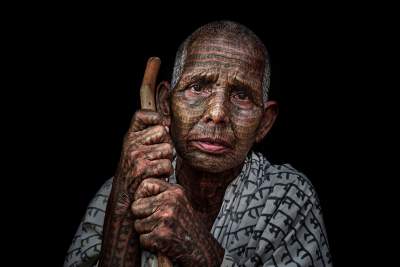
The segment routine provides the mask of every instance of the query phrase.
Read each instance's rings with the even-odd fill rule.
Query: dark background
[[[360,9],[355,10],[334,6],[248,6],[224,7],[206,6],[197,3],[183,11],[175,9],[132,7],[110,8],[106,6],[56,6],[48,13],[46,5],[41,12],[33,12],[22,24],[22,40],[17,47],[25,63],[21,65],[29,74],[19,79],[34,86],[25,87],[23,94],[25,112],[21,122],[24,129],[23,134],[34,146],[29,152],[30,165],[13,169],[17,173],[26,167],[35,177],[28,176],[27,191],[34,187],[24,202],[28,207],[24,212],[30,219],[30,231],[38,234],[37,241],[46,240],[34,257],[46,260],[46,265],[61,265],[74,234],[89,202],[101,185],[113,175],[119,158],[122,138],[139,103],[139,89],[147,57],[158,56],[162,61],[159,79],[170,79],[175,53],[180,43],[194,30],[205,23],[222,19],[234,20],[248,26],[264,41],[270,53],[272,68],[271,97],[280,103],[280,113],[273,129],[264,142],[256,147],[274,163],[289,163],[307,175],[315,186],[320,198],[333,259],[335,266],[347,266],[349,262],[359,262],[357,252],[364,243],[364,224],[359,222],[359,218],[369,219],[364,197],[359,196],[372,181],[372,174],[367,170],[373,145],[363,139],[370,130],[368,126],[371,121],[377,121],[367,98],[372,94],[369,63],[370,51],[368,45],[370,26],[360,15]]]

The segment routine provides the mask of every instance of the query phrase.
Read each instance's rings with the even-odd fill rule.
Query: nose
[[[208,107],[204,117],[204,121],[207,123],[212,122],[216,124],[225,123],[229,122],[229,114],[227,108],[228,104],[224,92],[216,92],[212,97],[208,103]]]

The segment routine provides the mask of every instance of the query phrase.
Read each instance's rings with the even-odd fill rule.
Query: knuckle
[[[177,185],[175,185],[173,190],[176,196],[180,197],[184,197],[185,195],[184,189],[181,186]]]
[[[132,141],[132,133],[133,132],[129,131],[124,135],[123,140],[123,149],[128,150]]]
[[[133,123],[138,121],[139,119],[140,114],[139,116],[140,111],[136,111],[133,116],[132,119],[132,121]]]
[[[152,178],[150,178],[142,180],[139,186],[139,187],[142,191],[143,188],[146,188],[150,186],[152,182],[151,179]]]
[[[136,133],[132,131],[128,131],[125,135],[123,139],[123,146],[127,148],[125,149],[129,149],[137,143],[137,135]]]
[[[139,110],[140,111],[136,111],[133,116],[132,118],[132,122],[130,123],[133,125],[137,125],[135,124],[141,123],[143,115],[143,112]]]
[[[156,153],[155,151],[156,157],[157,158],[162,158],[163,156],[163,151],[157,151]]]
[[[169,240],[171,236],[171,232],[166,228],[162,227],[161,226],[157,232],[157,237],[162,240]]]
[[[131,211],[134,216],[137,215],[138,211],[137,207],[133,205],[131,207]],[[139,224],[135,224],[138,222],[136,221],[135,220],[134,227],[134,228],[139,227]]]
[[[156,125],[155,127],[154,125],[154,130],[163,134],[163,136],[166,132],[165,128],[161,125]]]
[[[161,214],[161,216],[162,220],[167,221],[171,219],[171,217],[172,219],[174,215],[172,210],[171,209],[168,209],[164,210]]]
[[[131,171],[132,177],[141,177],[146,174],[146,169],[145,164],[144,164],[140,161],[139,161],[135,163],[132,169],[132,173]]]
[[[171,164],[170,162],[166,169],[166,173],[169,175],[172,175],[174,172],[174,170],[172,166],[172,162]]]
[[[162,159],[160,162],[160,163],[159,167],[164,170],[164,169],[168,168],[170,164],[170,160],[166,159]]]
[[[166,150],[168,154],[172,154],[173,150],[173,148],[172,144],[168,143],[166,143],[165,146],[165,150]]]
[[[158,167],[158,171],[161,172],[171,175],[173,173],[173,169],[171,161],[168,159],[164,159],[166,160],[162,160],[161,164]]]
[[[135,159],[139,159],[143,153],[140,151],[136,149],[135,150],[131,150],[129,153],[130,158]]]

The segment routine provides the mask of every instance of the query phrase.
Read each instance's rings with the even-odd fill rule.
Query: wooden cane
[[[161,60],[157,57],[150,57],[148,60],[140,90],[141,108],[143,109],[147,109],[155,111],[156,109],[155,101],[155,97],[156,81],[161,62]],[[173,267],[172,262],[165,256],[160,253],[157,254],[158,267]]]

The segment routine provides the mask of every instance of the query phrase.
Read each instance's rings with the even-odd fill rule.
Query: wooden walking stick
[[[155,97],[156,81],[161,62],[158,57],[150,57],[148,60],[140,90],[141,108],[144,109],[149,109],[155,111],[156,109],[155,101]],[[158,262],[158,267],[171,267],[173,266],[170,260],[165,256],[158,252],[157,258]]]
[[[154,111],[156,110],[155,101],[155,97],[156,81],[161,62],[159,58],[157,57],[150,57],[147,62],[147,64],[144,75],[142,83],[140,90],[141,108],[144,109],[149,109]]]

